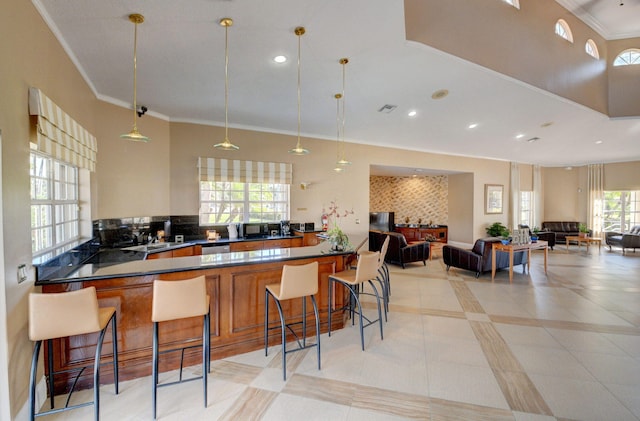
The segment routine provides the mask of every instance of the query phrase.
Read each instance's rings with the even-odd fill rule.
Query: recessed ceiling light
[[[568,166],[564,168],[566,169],[564,170],[568,170],[567,171],[574,169],[570,166]]]
[[[601,140],[599,140],[594,143],[596,144],[601,144],[604,142]]]
[[[533,137],[529,139],[527,139],[527,142],[532,143],[537,141],[541,139],[538,137]]]
[[[514,138],[519,139],[520,139],[524,137],[524,134],[519,134]]]
[[[446,89],[441,89],[436,91],[431,95],[432,99],[437,100],[445,98],[447,95],[448,97],[449,91]]]
[[[274,62],[279,63],[283,63],[287,61],[287,59],[286,57],[282,55],[279,55],[273,58],[273,60]]]
[[[478,125],[478,123],[471,123],[473,124],[469,124],[468,127],[469,129],[473,129],[477,127]]]
[[[550,121],[551,122],[546,122],[540,125],[542,126],[539,127],[548,127],[554,124],[554,122]]]
[[[409,117],[413,117],[417,115],[417,111],[413,110],[411,110],[408,114]]]

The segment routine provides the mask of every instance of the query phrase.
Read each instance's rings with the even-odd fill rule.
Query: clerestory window
[[[622,66],[640,64],[640,49],[631,48],[633,49],[628,49],[621,52],[615,59],[612,66]]]
[[[589,55],[596,59],[599,59],[599,54],[597,46],[593,40],[589,38],[585,44],[585,52]]]
[[[568,24],[565,20],[561,19],[560,19],[556,22],[555,27],[555,33],[559,36],[572,43],[573,43],[573,38],[571,30]]]

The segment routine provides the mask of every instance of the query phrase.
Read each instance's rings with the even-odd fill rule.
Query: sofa
[[[546,221],[542,223],[542,232],[554,232],[556,236],[556,242],[564,244],[567,236],[579,236],[579,222],[571,221]],[[591,236],[591,230],[588,235]]]
[[[443,248],[443,260],[448,271],[452,266],[458,268],[475,272],[476,279],[482,274],[492,270],[492,244],[502,240],[498,237],[488,237],[486,238],[478,239],[471,250],[461,248],[451,245],[445,245]],[[503,269],[509,267],[509,253],[502,251],[497,251],[496,256],[496,269]],[[523,272],[525,271],[527,262],[527,251],[514,252],[513,261],[513,266],[523,265]]]
[[[521,229],[529,229],[530,236],[537,236],[539,240],[547,241],[548,243],[548,247],[553,250],[554,245],[555,247],[556,241],[556,234],[555,232],[545,231],[539,231],[538,233],[534,234],[530,229],[528,225],[524,225],[520,224],[519,227]]]
[[[422,262],[424,266],[429,257],[430,248],[429,242],[421,241],[408,244],[403,234],[397,232],[393,232],[374,230],[369,230],[369,251],[379,251],[387,236],[391,237],[385,258],[385,262],[393,264],[400,265],[404,270],[406,263],[418,262]]]
[[[632,227],[629,231],[623,233],[615,232],[605,232],[605,241],[607,245],[609,245],[611,251],[613,246],[621,247],[623,255],[625,254],[625,249],[633,249],[634,253],[636,248],[640,248],[640,224]]]

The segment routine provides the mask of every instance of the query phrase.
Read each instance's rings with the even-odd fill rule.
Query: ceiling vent
[[[527,142],[532,143],[537,141],[541,139],[538,137],[533,137],[529,139],[527,139]]]
[[[381,107],[378,111],[378,112],[387,113],[387,114],[392,112],[398,107],[395,105],[385,104],[385,105]]]

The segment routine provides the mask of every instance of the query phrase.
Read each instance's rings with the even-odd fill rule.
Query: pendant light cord
[[[298,116],[297,125],[298,133],[296,149],[301,150],[300,142],[301,120],[301,69],[300,71],[301,63],[301,37],[304,32],[298,35],[298,48],[297,71],[297,108]]]
[[[228,76],[228,60],[229,62],[228,55],[228,25],[225,25],[225,136],[224,141],[229,143],[228,138],[228,93],[229,89]]]
[[[133,107],[134,115],[133,128],[134,132],[137,131],[137,30],[139,22],[136,18],[134,21],[134,49],[133,66],[134,70],[133,85],[134,90],[133,95]]]

